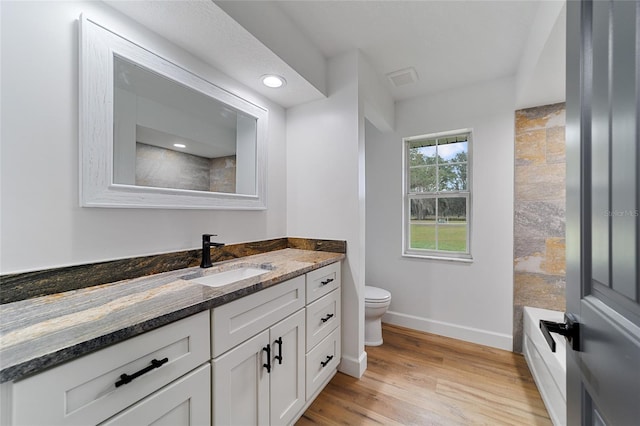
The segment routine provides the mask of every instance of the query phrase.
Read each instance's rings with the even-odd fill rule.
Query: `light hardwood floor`
[[[365,347],[368,354],[368,368],[360,380],[338,373],[296,424],[302,426],[313,424],[328,425],[340,424],[347,425],[552,425],[523,355],[385,324],[383,328],[384,345],[377,347]]]

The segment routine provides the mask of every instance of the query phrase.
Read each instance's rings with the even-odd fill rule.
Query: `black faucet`
[[[213,247],[221,247],[225,245],[224,243],[211,242],[210,239],[213,236],[218,236],[215,234],[202,234],[202,259],[200,267],[203,268],[208,268],[212,266],[210,248]]]

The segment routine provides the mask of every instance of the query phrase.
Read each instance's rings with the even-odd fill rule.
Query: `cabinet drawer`
[[[335,370],[340,362],[341,354],[341,347],[340,326],[332,332],[310,352],[306,356],[306,393],[307,397],[314,395],[317,390]]]
[[[209,357],[209,317],[206,311],[151,331],[14,383],[12,389],[13,394],[12,417],[15,425],[83,425],[100,423],[174,380],[207,361]],[[151,370],[128,383],[115,387],[123,374],[133,375],[151,365],[153,360],[160,360],[169,359],[159,367]]]
[[[134,425],[141,426],[145,425],[202,426],[211,425],[210,392],[211,365],[207,363],[201,367],[154,393],[121,413],[101,424],[100,426]]]
[[[340,324],[341,309],[340,299],[341,301],[341,290],[337,289],[308,305],[306,311],[306,351],[310,350],[321,341],[333,330]]]
[[[341,280],[341,266],[340,261],[326,266],[310,272],[306,274],[306,300],[307,304],[312,302],[340,286]]]
[[[217,357],[231,348],[243,342],[303,307],[305,303],[305,279],[303,275],[213,309],[211,313],[212,335],[211,341],[212,347],[212,357]]]

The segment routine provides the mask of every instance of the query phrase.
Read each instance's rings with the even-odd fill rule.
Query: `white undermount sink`
[[[213,287],[219,287],[249,278],[270,272],[269,270],[247,266],[234,269],[215,272],[206,276],[197,278],[190,280],[191,282]]]

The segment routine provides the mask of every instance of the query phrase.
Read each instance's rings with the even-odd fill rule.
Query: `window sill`
[[[471,257],[460,258],[456,257],[451,257],[421,254],[403,253],[401,257],[414,258],[424,259],[431,260],[435,260],[451,262],[468,263],[473,263],[473,258]]]

